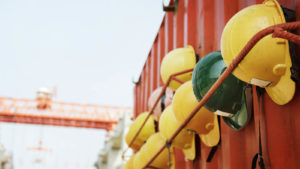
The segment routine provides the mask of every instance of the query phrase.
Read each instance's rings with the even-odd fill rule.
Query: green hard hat
[[[247,108],[245,95],[245,91],[247,84],[230,74],[217,90],[210,98],[204,106],[211,111],[223,117],[223,119],[228,126],[236,130],[243,128],[249,120],[251,116],[251,112],[248,112]],[[196,97],[199,102],[202,98],[208,91],[214,83],[215,83],[226,68],[226,66],[222,58],[221,52],[217,51],[208,54],[199,61],[196,65],[193,72],[192,78],[193,90]]]

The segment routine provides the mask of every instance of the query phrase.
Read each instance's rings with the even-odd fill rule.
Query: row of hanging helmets
[[[268,0],[263,3],[250,6],[240,11],[231,18],[226,25],[223,31],[221,39],[221,51],[217,51],[210,53],[198,60],[199,59],[192,46],[187,46],[183,48],[174,49],[165,56],[161,64],[161,78],[165,84],[171,75],[178,72],[194,68],[193,72],[182,74],[171,80],[164,94],[160,99],[152,114],[136,138],[130,146],[136,153],[127,162],[123,168],[140,169],[144,167],[147,163],[159,150],[174,133],[180,125],[189,115],[212,86],[218,79],[226,68],[233,60],[243,48],[250,39],[254,35],[259,31],[269,26],[284,23],[292,13],[289,9],[280,6],[276,0]],[[278,105],[284,105],[291,101],[295,92],[295,83],[291,78],[293,75],[290,70],[292,64],[293,44],[284,39],[276,38],[272,38],[270,34],[259,41],[256,45],[246,56],[212,96],[185,127],[175,138],[172,142],[171,147],[162,151],[151,164],[152,167],[163,168],[174,167],[174,155],[172,147],[180,148],[184,153],[187,159],[192,160],[195,158],[195,136],[199,135],[203,144],[209,147],[213,147],[219,143],[220,137],[219,125],[217,115],[221,116],[224,122],[231,128],[237,131],[245,127],[251,118],[252,110],[252,96],[251,85],[255,85],[265,89],[270,98]],[[149,112],[144,112],[138,116],[131,125],[126,137],[126,144],[130,143],[145,120]],[[163,88],[161,86],[150,95],[148,108],[152,108]]]

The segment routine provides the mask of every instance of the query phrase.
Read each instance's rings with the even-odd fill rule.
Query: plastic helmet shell
[[[179,87],[174,96],[172,105],[174,114],[177,120],[181,123],[188,117],[193,110],[198,104],[198,102],[193,92],[192,83],[192,81],[188,81],[181,86]],[[214,127],[214,114],[203,106],[186,126],[186,130],[187,129],[195,130],[198,134],[208,134]]]
[[[247,106],[245,100],[245,93],[244,91],[247,85],[246,83],[238,79],[234,76],[231,73],[214,93],[210,98],[205,105],[206,108],[222,116],[224,120],[231,128],[236,129],[240,129],[246,125],[250,118],[251,112],[247,112]],[[210,53],[201,59],[197,64],[194,69],[192,78],[193,88],[194,93],[199,102],[218,79],[226,68],[226,66],[222,58],[221,52],[217,52],[219,51]]]
[[[196,55],[194,50],[192,46],[186,46],[188,47],[182,48],[174,49],[165,56],[162,61],[160,73],[161,73],[161,77],[164,83],[166,83],[171,75],[178,72],[193,68],[196,64]],[[180,75],[176,77],[185,82],[191,80],[192,74],[191,72]],[[171,80],[169,87],[173,90],[175,90],[182,84],[178,82],[177,81]]]
[[[134,167],[134,161],[135,155],[132,155],[134,156],[130,156],[132,157],[127,161],[123,167],[123,169],[133,169]]]
[[[159,133],[155,133],[155,134],[151,136],[148,140],[142,147],[138,153],[136,158],[134,162],[135,168],[136,169],[142,169],[151,159],[159,150],[162,147],[166,144],[166,139]],[[151,164],[152,167],[161,168],[167,168],[169,159],[168,150],[165,148],[155,159]]]
[[[133,163],[134,163],[134,169],[142,169],[147,163],[148,162],[144,160],[146,159],[141,156],[141,151],[143,148],[142,146],[141,150],[136,153]],[[146,169],[148,169],[147,167]]]
[[[215,146],[219,143],[220,139],[220,132],[219,127],[218,116],[216,115],[214,115],[214,128],[207,134],[201,134],[199,135],[201,139],[202,143],[209,147],[211,147]]]
[[[245,82],[253,84],[265,88],[268,94],[273,101],[279,105],[283,105],[289,102],[293,98],[295,91],[295,83],[290,79],[291,74],[290,70],[291,64],[291,60],[289,50],[289,45],[287,40],[280,38],[272,38],[272,35],[268,35],[262,39],[256,44],[239,64],[233,72],[233,75]],[[285,18],[282,9],[276,0],[267,0],[262,4],[252,5],[240,11],[231,18],[226,25],[223,31],[221,39],[221,51],[226,65],[228,66],[244,47],[246,44],[256,33],[265,28],[273,25],[285,23]]]
[[[173,96],[173,92],[170,88],[166,88],[164,96],[164,99],[161,98],[156,106],[153,111],[153,114],[154,120],[159,121],[160,116],[163,110],[162,109],[162,105],[163,104],[165,108],[169,106],[172,102]],[[160,87],[156,89],[151,93],[151,94],[149,98],[148,104],[148,108],[151,109],[154,105],[154,104],[161,92],[163,88],[164,87]],[[164,102],[162,103],[162,99]]]
[[[132,150],[136,150],[140,149],[140,148],[149,137],[155,133],[155,127],[154,120],[152,116],[150,116],[145,125],[139,134],[136,138],[131,146]],[[144,112],[143,114],[142,112],[130,126],[128,133],[126,135],[125,140],[128,146],[129,144],[139,129],[142,125],[148,115],[148,112]]]
[[[172,142],[172,146],[182,149],[187,159],[192,160],[195,158],[195,152],[194,133],[185,129],[184,129],[180,131],[180,132],[175,138]],[[180,126],[180,122],[177,121],[174,114],[172,109],[172,105],[169,105],[163,112],[160,119],[159,124],[159,129],[160,133],[164,136],[166,140],[170,138]]]

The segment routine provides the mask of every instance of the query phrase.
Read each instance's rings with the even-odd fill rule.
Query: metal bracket
[[[166,12],[172,12],[176,13],[178,5],[178,0],[175,0],[173,4],[168,6],[165,6],[164,3],[165,0],[163,0],[162,3],[163,7],[163,11]]]

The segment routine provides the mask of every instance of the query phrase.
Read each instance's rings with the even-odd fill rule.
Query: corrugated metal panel
[[[300,103],[300,91],[297,90],[293,101],[284,106],[279,106],[272,102],[267,94],[264,97],[264,104],[263,113],[258,112],[257,96],[254,94],[254,115],[247,127],[240,131],[235,131],[231,129],[221,120],[221,136],[222,142],[220,147],[217,151],[212,162],[208,163],[205,161],[210,149],[201,144],[201,156],[200,160],[194,162],[184,160],[183,154],[178,150],[176,150],[176,168],[197,169],[195,168],[208,169],[214,169],[218,168],[227,169],[232,169],[251,168],[252,157],[258,152],[258,124],[260,120],[262,131],[262,140],[264,157],[267,168],[278,169],[296,169],[300,168],[300,111],[298,103]],[[163,85],[160,76],[160,64],[163,57],[166,53],[175,48],[187,45],[192,45],[201,57],[208,53],[216,50],[220,50],[220,38],[224,27],[227,21],[236,13],[244,7],[257,3],[261,3],[261,0],[179,0],[178,12],[176,14],[170,13],[166,14],[149,55],[141,76],[141,80],[135,87],[135,111],[136,115],[147,110],[147,103],[150,93],[157,87]],[[292,9],[297,9],[297,18],[300,18],[300,0],[279,0],[281,4]],[[296,88],[299,89],[299,83]]]

